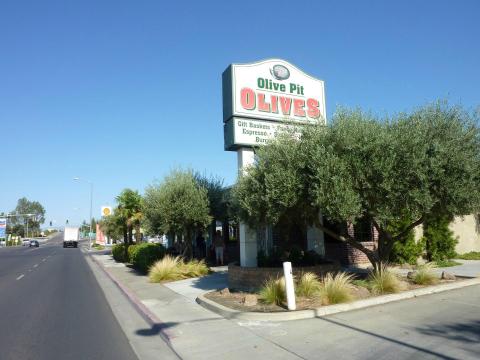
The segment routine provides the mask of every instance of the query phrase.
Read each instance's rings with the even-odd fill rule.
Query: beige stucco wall
[[[458,243],[456,246],[456,252],[460,254],[466,253],[472,251],[480,251],[480,221],[479,223],[474,214],[462,217],[456,217],[450,225],[450,229],[458,239]],[[423,224],[414,228],[415,238],[418,241],[423,235]]]
[[[475,215],[470,215],[462,217],[456,217],[450,225],[450,229],[454,232],[454,236],[458,237],[458,243],[456,247],[456,252],[460,254],[472,251],[480,251],[480,224],[477,219]]]

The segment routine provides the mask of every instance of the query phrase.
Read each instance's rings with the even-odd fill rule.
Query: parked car
[[[31,241],[31,239],[24,239],[22,243],[22,246],[29,246]]]
[[[29,247],[39,247],[39,242],[36,240],[31,240],[29,244]]]

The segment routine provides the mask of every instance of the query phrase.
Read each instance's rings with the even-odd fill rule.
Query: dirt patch
[[[259,298],[256,305],[248,306],[244,305],[245,295],[255,295],[257,294],[246,292],[233,292],[222,290],[205,293],[206,298],[226,307],[243,312],[258,312],[267,313],[284,312],[288,311],[286,305],[265,304]],[[314,309],[328,304],[323,303],[319,295],[311,298],[297,297],[296,300],[296,304],[297,310],[303,310]],[[363,286],[359,286],[353,285],[350,291],[354,301],[369,298],[377,295],[372,294],[369,289]],[[416,284],[406,278],[402,278],[405,284],[405,291],[428,287],[428,286]],[[436,285],[451,283],[463,279],[458,279],[456,280],[440,280]]]

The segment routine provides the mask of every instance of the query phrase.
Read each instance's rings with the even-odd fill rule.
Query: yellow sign
[[[112,213],[112,208],[108,206],[103,206],[101,209],[102,216],[110,216]]]

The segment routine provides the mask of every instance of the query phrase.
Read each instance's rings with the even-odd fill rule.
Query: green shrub
[[[259,299],[263,302],[267,304],[271,304],[282,305],[286,301],[285,282],[284,276],[283,278],[271,279],[267,280],[264,285],[259,292]]]
[[[165,248],[160,244],[142,243],[137,245],[131,253],[132,258],[130,260],[134,268],[144,273],[147,273],[150,267],[157,261],[161,259],[165,256]]]
[[[453,232],[449,229],[449,225],[452,219],[450,217],[441,215],[430,215],[425,220],[423,225],[424,237],[426,243],[427,257],[429,261],[438,261],[451,259],[455,257],[455,247],[458,241],[453,235]]]
[[[404,283],[400,280],[398,276],[389,269],[386,264],[381,264],[378,270],[373,271],[369,276],[368,280],[372,291],[375,294],[382,294],[395,293],[399,292],[404,289]]]
[[[322,300],[325,304],[336,304],[350,301],[352,299],[351,290],[352,285],[353,275],[344,273],[338,273],[334,275],[328,273],[322,280],[321,294]]]
[[[321,283],[317,276],[313,273],[309,272],[306,272],[301,275],[296,285],[295,291],[297,296],[309,297],[313,296],[319,292],[321,287]]]
[[[389,261],[393,263],[404,264],[406,263],[414,265],[417,263],[417,259],[422,255],[425,249],[425,242],[422,238],[416,242],[413,228],[404,236],[394,243],[392,250],[389,256]],[[395,234],[402,233],[405,229],[412,221],[407,217],[405,217],[393,223],[388,226],[388,230]]]
[[[461,263],[453,260],[436,260],[435,263],[437,267],[451,267],[461,265]]]
[[[149,278],[151,282],[171,281],[194,277],[197,277],[205,275],[209,272],[208,268],[203,260],[199,261],[195,260],[185,262],[180,256],[174,257],[167,255],[150,267],[149,274]]]
[[[480,260],[480,252],[472,251],[471,252],[463,254],[458,254],[454,257],[458,259],[469,260]]]
[[[437,266],[433,263],[426,263],[426,264],[419,266],[418,267],[414,276],[412,280],[415,284],[422,285],[431,285],[436,283],[439,281],[439,277],[435,274],[434,269]]]
[[[132,263],[133,256],[134,252],[136,252],[138,246],[135,244],[129,246],[127,251],[128,257],[127,261],[130,263]]]
[[[112,255],[115,261],[120,262],[125,262],[129,259],[126,259],[125,252],[125,244],[121,243],[122,244],[115,244],[112,248]]]

